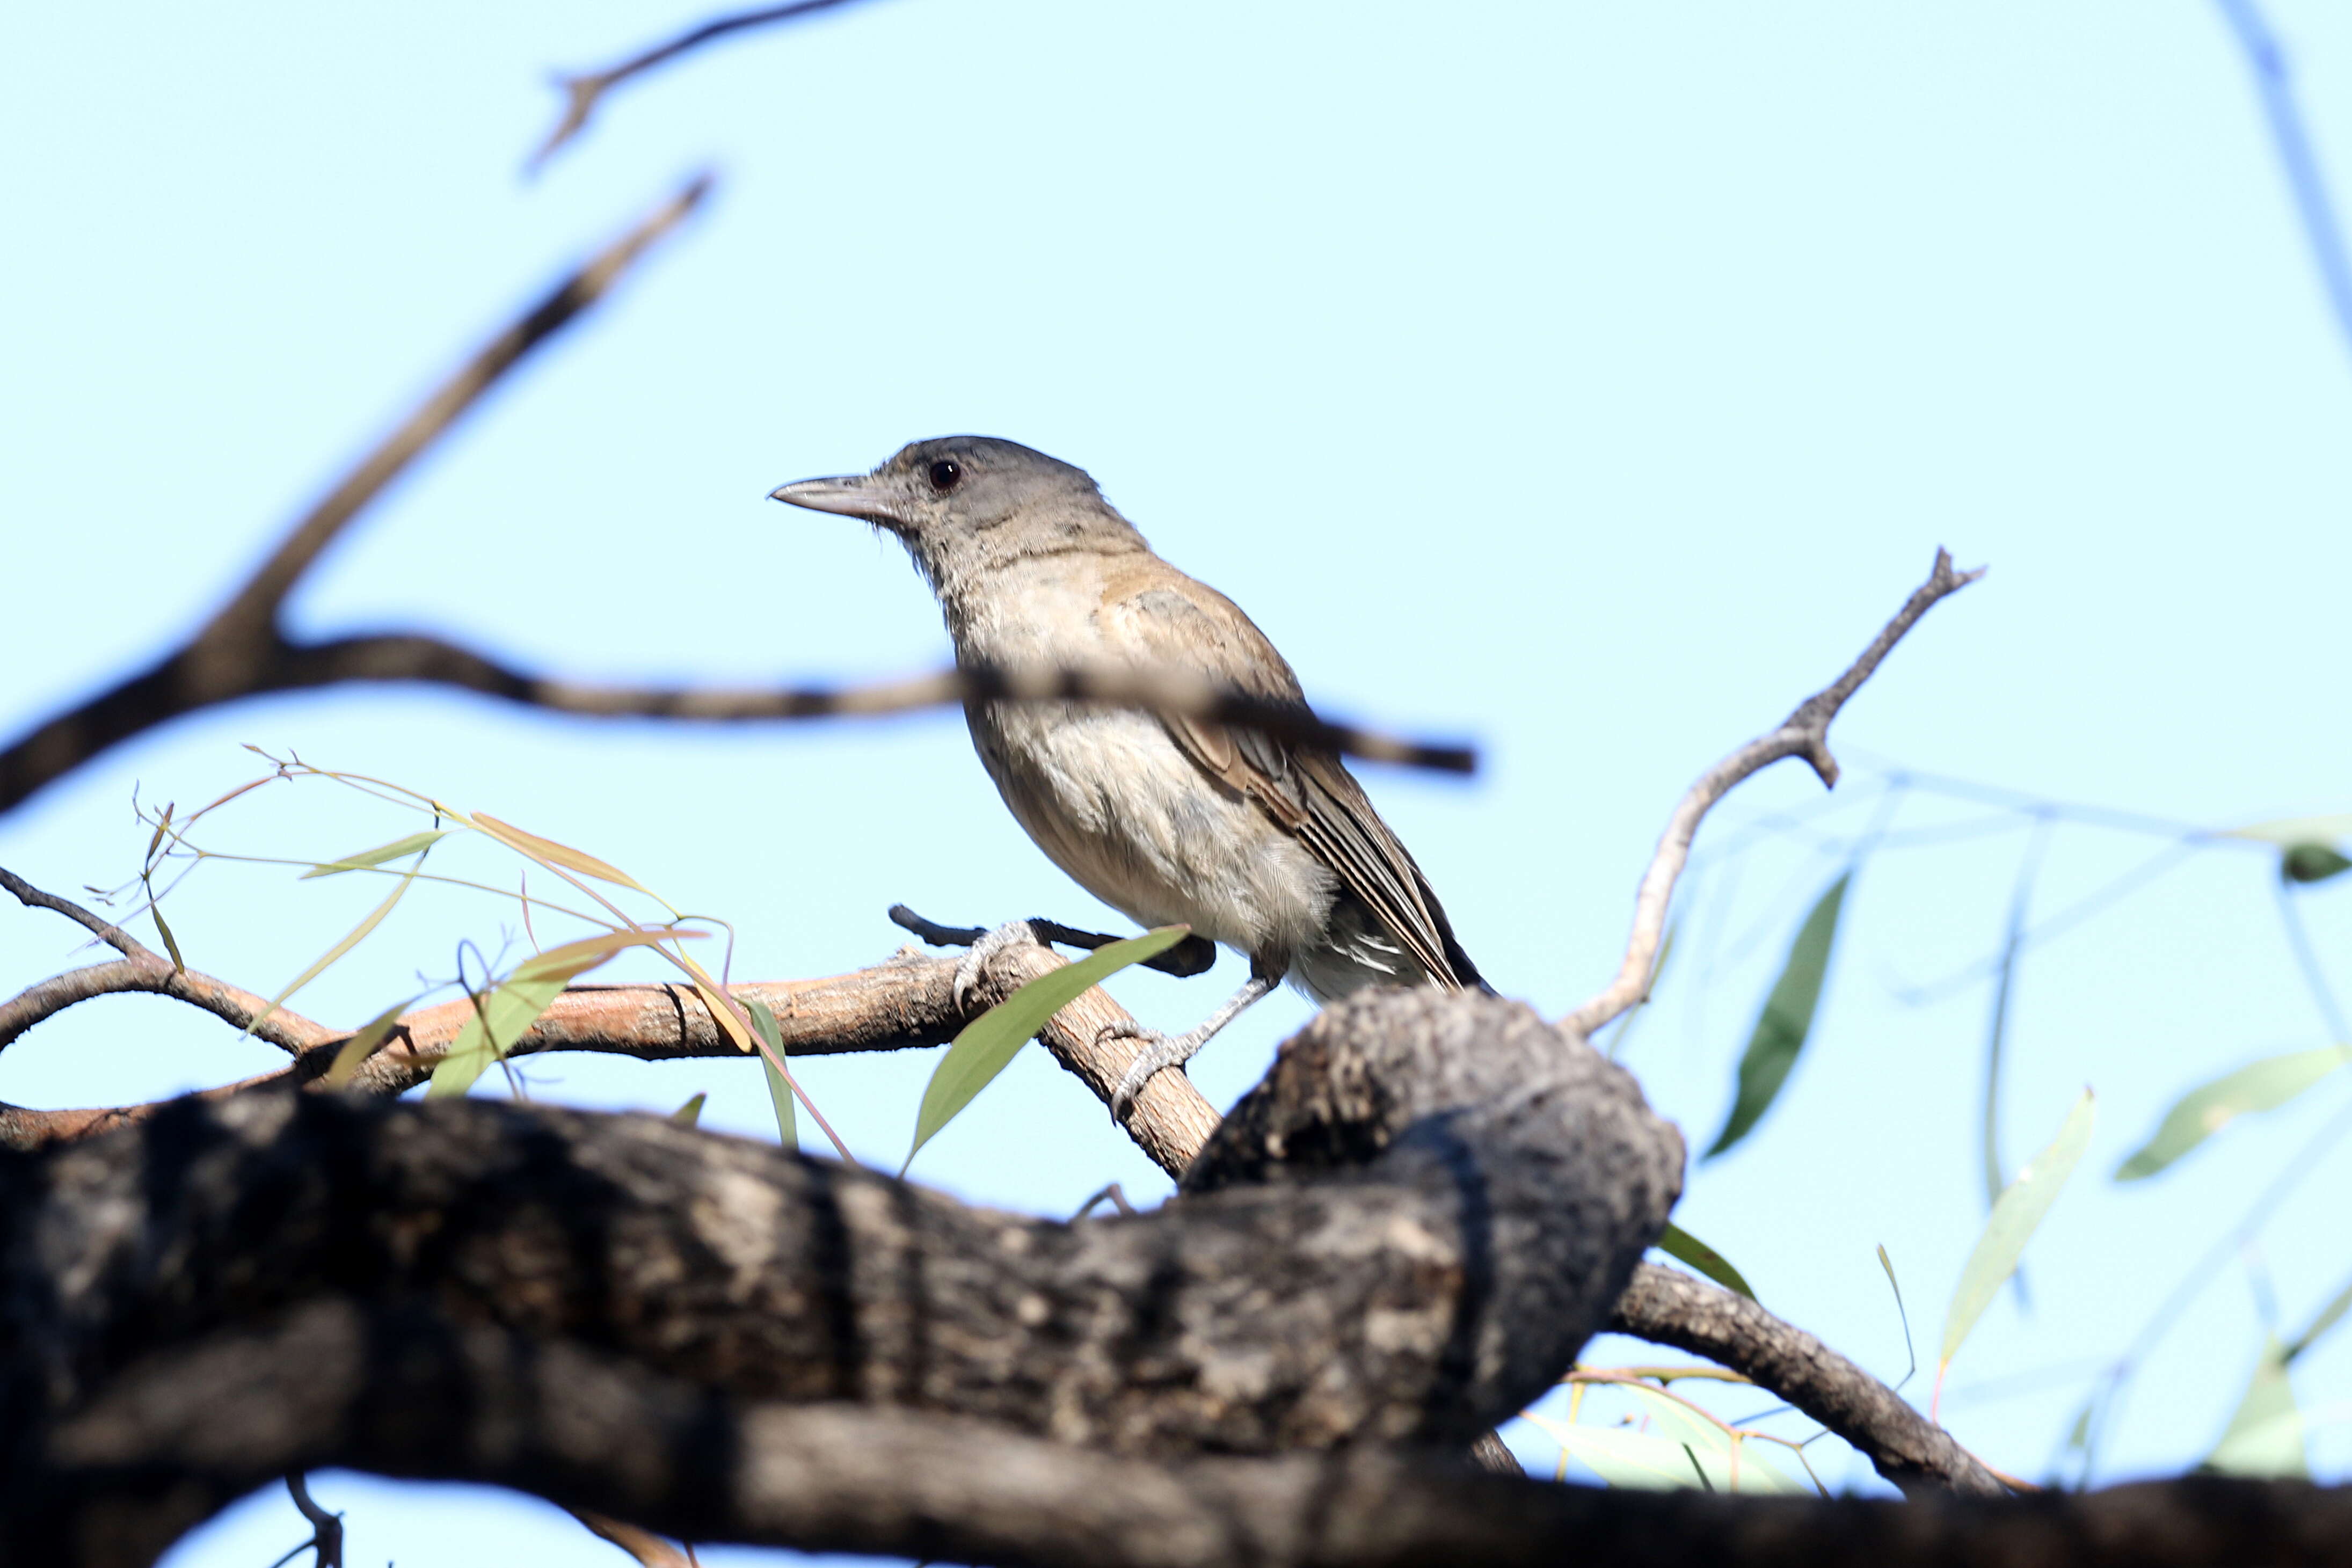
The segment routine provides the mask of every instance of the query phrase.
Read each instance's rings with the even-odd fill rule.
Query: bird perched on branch
[[[1015,818],[1053,861],[1097,897],[1147,926],[1178,924],[1248,956],[1250,980],[1198,1028],[1172,1037],[1125,1025],[1145,1046],[1112,1098],[1113,1115],[1123,1121],[1137,1092],[1159,1071],[1180,1063],[1286,977],[1323,1003],[1371,985],[1484,986],[1423,873],[1334,753],[1280,742],[1258,731],[1080,702],[974,702],[966,710],[976,749]],[[1292,668],[1237,605],[1160,559],[1083,470],[1008,440],[953,435],[912,444],[868,475],[812,479],[778,486],[771,498],[866,520],[900,538],[938,598],[961,664],[1059,668],[1125,665],[1175,668],[1276,701],[1304,701]],[[958,970],[961,993],[996,947],[1029,936],[1019,921],[989,935]]]

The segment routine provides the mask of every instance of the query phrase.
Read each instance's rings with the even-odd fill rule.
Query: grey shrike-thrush
[[[1172,1037],[1133,1027],[1146,1046],[1112,1098],[1119,1120],[1152,1074],[1190,1059],[1212,1035],[1286,977],[1325,1004],[1370,985],[1483,987],[1426,879],[1334,753],[1276,740],[1260,732],[1080,702],[969,703],[966,718],[979,755],[1013,815],[1045,853],[1091,894],[1148,927],[1177,923],[1248,956],[1250,980],[1198,1028]],[[1081,469],[1007,440],[956,435],[913,443],[870,474],[784,484],[771,498],[866,520],[898,538],[938,597],[960,664],[1018,667],[1158,666],[1193,672],[1261,697],[1304,700],[1293,669],[1237,605],[1160,559]],[[959,973],[959,990],[976,978],[985,950],[976,946]],[[1027,936],[1016,922],[990,935],[988,947]]]

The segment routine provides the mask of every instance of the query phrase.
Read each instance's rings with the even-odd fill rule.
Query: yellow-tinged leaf
[[[414,1002],[414,998],[387,1009],[356,1032],[339,1049],[335,1059],[322,1081],[324,1087],[336,1090],[348,1084],[359,1068],[389,1036],[401,1016]]]
[[[748,1053],[756,1051],[756,1046],[734,1008],[729,1005],[724,990],[705,967],[688,955],[680,953],[667,955],[688,974],[707,1009],[711,1012],[718,1025],[740,1051]]]
[[[317,863],[299,879],[308,880],[380,865],[386,862],[424,851],[448,835],[448,830],[417,831],[386,844],[336,861]]]
[[[247,1026],[247,1034],[277,1011],[291,996],[352,949],[379,925],[404,896],[416,876],[418,868],[412,866],[383,902],[349,933],[270,1000],[267,1009]]]
[[[669,1120],[679,1126],[691,1127],[698,1125],[699,1117],[707,1100],[707,1093],[698,1092],[671,1114]]]
[[[2276,844],[2283,849],[2307,842],[2328,843],[2352,836],[2352,812],[2268,821],[2228,831],[2221,836],[2252,840]]]
[[[171,957],[175,970],[184,971],[187,967],[174,935],[166,922],[159,906],[151,902],[149,913],[156,926],[159,936]]]
[[[1999,1197],[1963,1270],[1949,1306],[1939,1365],[1947,1367],[1986,1306],[2017,1267],[2021,1251],[2047,1212],[2088,1144],[2095,1122],[2096,1102],[2087,1087],[2068,1114],[2056,1137],[2025,1166]]]
[[[642,893],[659,901],[658,896],[630,876],[598,858],[559,842],[529,832],[478,810],[472,817],[473,824],[494,838],[535,859]]]
[[[1107,944],[1086,959],[1057,968],[1031,980],[962,1029],[935,1070],[921,1102],[915,1134],[907,1162],[1009,1063],[1021,1046],[1038,1032],[1054,1014],[1106,977],[1170,948],[1190,933],[1189,926],[1165,926],[1139,936]]]
[[[633,946],[657,946],[668,941],[703,939],[709,934],[698,931],[660,928],[614,931],[570,942],[545,950],[517,969],[519,975],[537,965],[562,966],[581,958],[604,958]]]
[[[462,1096],[488,1067],[507,1054],[572,978],[598,966],[625,947],[664,940],[677,933],[636,931],[608,934],[551,948],[519,966],[510,977],[481,1000],[433,1072],[426,1097]]]

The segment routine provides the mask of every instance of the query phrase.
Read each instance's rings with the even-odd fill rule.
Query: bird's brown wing
[[[1457,988],[1480,983],[1420,870],[1333,752],[1291,745],[1255,731],[1173,716],[1164,721],[1181,747],[1209,774],[1255,802],[1321,862],[1430,975]],[[1134,663],[1199,672],[1255,695],[1303,704],[1303,692],[1291,668],[1246,614],[1224,597],[1154,559],[1108,584],[1099,613],[1100,632],[1118,654]]]

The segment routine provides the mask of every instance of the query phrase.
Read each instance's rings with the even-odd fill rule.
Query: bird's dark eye
[[[960,464],[950,459],[943,459],[930,464],[928,472],[929,482],[936,491],[945,492],[953,488],[962,476],[963,471]]]

